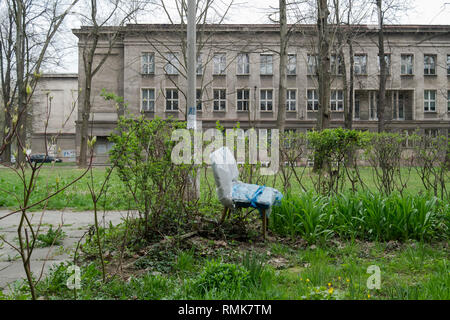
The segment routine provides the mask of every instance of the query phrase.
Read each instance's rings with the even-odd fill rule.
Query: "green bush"
[[[174,163],[171,158],[172,151],[176,143],[172,138],[173,130],[185,128],[186,124],[178,121],[157,119],[149,120],[142,116],[138,117],[129,117],[121,116],[118,122],[117,134],[112,134],[110,140],[114,145],[110,152],[110,160],[117,171],[120,179],[133,200],[133,208],[139,211],[144,237],[148,237],[151,230],[157,233],[175,234],[183,231],[192,222],[189,216],[194,209],[191,202],[187,201],[185,196],[190,185],[189,181],[192,165]]]
[[[226,291],[238,291],[249,286],[251,281],[250,272],[241,266],[234,264],[223,263],[217,260],[212,260],[207,262],[203,271],[195,282],[195,286],[200,292],[204,293],[211,290]]]
[[[307,135],[307,139],[309,146],[312,150],[314,163],[314,171],[317,175],[315,177],[314,184],[315,192],[327,195],[341,191],[344,185],[345,178],[349,167],[354,168],[357,166],[356,155],[356,151],[360,149],[365,148],[369,140],[368,133],[359,131],[338,128],[336,129],[327,129],[320,131],[310,131]]]

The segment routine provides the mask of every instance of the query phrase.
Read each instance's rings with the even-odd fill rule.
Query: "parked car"
[[[58,162],[62,162],[62,160],[49,155],[41,154],[35,154],[30,156],[30,159],[32,163],[43,163]]]

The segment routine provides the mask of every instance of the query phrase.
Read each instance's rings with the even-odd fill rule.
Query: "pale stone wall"
[[[46,153],[46,144],[45,140],[47,140],[47,148],[48,152],[65,160],[69,160],[70,157],[63,157],[70,150],[75,150],[75,143],[76,123],[78,103],[78,85],[77,74],[43,74],[39,80],[33,95],[32,108],[33,106],[32,127],[32,138],[31,145],[32,153]]]

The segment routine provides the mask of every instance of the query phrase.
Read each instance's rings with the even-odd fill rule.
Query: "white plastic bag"
[[[218,194],[219,201],[226,207],[233,209],[233,202],[232,195],[233,181],[237,181],[239,174],[236,162],[234,157],[230,150],[226,147],[222,147],[215,151],[210,154],[210,158]]]

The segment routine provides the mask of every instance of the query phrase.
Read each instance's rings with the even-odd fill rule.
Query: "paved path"
[[[46,233],[51,224],[55,230],[58,226],[62,225],[62,230],[67,234],[61,245],[52,247],[40,248],[35,248],[32,255],[31,267],[33,272],[38,277],[43,267],[44,272],[47,272],[52,264],[61,262],[69,259],[78,241],[94,222],[94,217],[93,212],[75,212],[67,211],[46,211],[44,215],[40,212],[30,213],[31,221],[32,225],[37,225],[42,215],[42,223],[40,233]],[[14,281],[25,277],[22,262],[19,254],[6,243],[0,240],[0,290],[6,289],[8,284]],[[16,214],[0,221],[0,234],[4,236],[7,241],[15,245],[17,244],[17,228],[21,214]],[[117,224],[121,222],[122,218],[126,218],[127,212],[109,211],[104,214],[99,212],[99,220],[104,226],[108,226],[110,222]],[[0,210],[0,218],[10,211]]]

